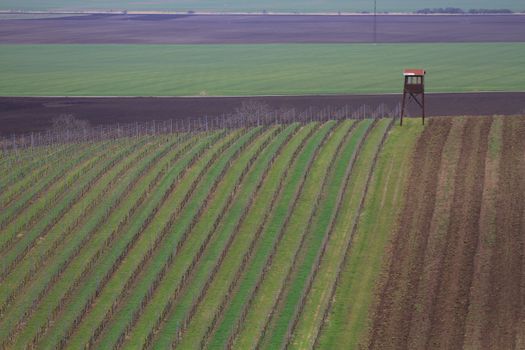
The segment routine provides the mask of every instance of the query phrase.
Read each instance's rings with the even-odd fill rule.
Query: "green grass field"
[[[233,12],[237,11],[246,12],[260,12],[264,10],[278,12],[340,12],[373,11],[373,2],[369,0],[331,0],[327,1],[309,0],[304,1],[294,0],[286,0],[282,1],[270,0],[249,1],[233,0],[219,2],[214,0],[179,0],[139,1],[135,0],[111,1],[93,0],[89,1],[71,0],[24,0],[20,1],[12,0],[3,0],[0,6],[0,10],[125,10],[174,11],[191,11]],[[418,0],[401,0],[399,1],[378,1],[378,10],[383,11],[395,12],[408,11],[413,11],[424,8],[449,7],[459,7],[464,9],[479,8],[505,8],[517,11],[525,10],[523,3],[518,0],[501,0],[497,2],[486,0]]]
[[[341,344],[353,348],[367,344],[373,331],[379,334],[376,310],[383,297],[405,299],[402,288],[396,293],[380,293],[392,283],[400,283],[418,268],[426,281],[412,295],[421,297],[421,308],[430,308],[434,266],[443,254],[449,254],[451,223],[458,218],[448,218],[454,203],[464,199],[457,191],[464,186],[462,171],[470,178],[485,171],[490,177],[504,170],[515,178],[517,195],[525,194],[522,176],[525,118],[444,118],[431,118],[424,128],[417,119],[408,119],[402,128],[391,119],[333,120],[303,124],[298,123],[117,139],[109,141],[0,152],[0,348],[128,349],[215,348],[249,349],[306,348],[335,349]],[[487,178],[473,186],[473,190],[485,194],[479,203],[490,216],[478,216],[483,226],[473,225],[474,236],[481,226],[487,241],[495,231],[496,199],[498,186],[513,187]],[[410,341],[422,345],[426,325],[432,330],[427,314],[415,313]],[[469,323],[467,342],[476,343],[477,321],[482,312],[476,304],[465,316]],[[405,241],[409,254],[398,259],[409,267],[389,284],[386,280],[397,266],[395,255]],[[428,240],[429,258],[422,264],[407,264],[428,249],[420,243],[424,232],[431,232]],[[520,200],[516,200],[515,217],[500,232],[507,232],[524,218]],[[428,227],[427,231],[409,229],[414,240],[395,239],[405,233],[403,223]],[[481,153],[465,134],[487,145]],[[477,258],[487,259],[492,248],[484,247]],[[396,315],[399,309],[387,305],[383,308]],[[511,143],[503,138],[504,132],[513,133]],[[419,214],[430,208],[432,216]],[[397,323],[381,329],[395,330]]]
[[[427,91],[434,92],[517,91],[525,91],[525,44],[519,43],[477,44],[310,44],[274,45],[43,45],[0,45],[0,96],[126,96],[264,95],[374,93],[396,93],[400,91],[402,69],[409,67],[421,67],[427,69]]]

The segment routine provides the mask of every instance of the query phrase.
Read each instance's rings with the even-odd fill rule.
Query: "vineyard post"
[[[3,151],[4,154],[7,158],[7,141],[6,139],[2,139]]]

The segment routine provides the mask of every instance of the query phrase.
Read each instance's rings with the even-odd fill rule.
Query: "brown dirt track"
[[[309,108],[322,109],[329,106],[336,109],[348,106],[353,110],[365,105],[375,108],[381,104],[394,108],[401,100],[401,95],[393,95],[343,95],[321,96],[285,96],[263,97],[215,97],[161,98],[147,97],[125,98],[92,98],[0,97],[0,135],[44,130],[50,127],[52,119],[62,114],[71,114],[80,119],[88,120],[92,125],[122,123],[150,120],[189,119],[232,113],[243,101],[254,100],[268,104],[272,109],[287,108],[295,108],[298,112]],[[432,116],[463,115],[508,115],[523,114],[525,110],[525,93],[474,93],[452,94],[427,94],[427,115]],[[417,109],[412,109],[411,114],[415,115]]]
[[[524,328],[525,318],[525,152],[525,118],[471,118],[464,120],[433,119],[420,138],[416,148],[406,193],[406,203],[391,245],[390,259],[379,287],[368,340],[368,349],[523,349],[525,344]]]
[[[76,43],[80,44],[111,43],[159,44],[276,43],[358,43],[373,42],[373,16],[362,15],[352,16],[341,16],[283,15],[275,16],[241,15],[107,15],[98,14],[78,17],[69,17],[45,19],[20,19],[0,20],[0,43],[51,44]],[[525,42],[525,16],[515,15],[496,15],[484,16],[480,15],[448,16],[381,15],[377,17],[377,41],[381,43],[444,42]]]

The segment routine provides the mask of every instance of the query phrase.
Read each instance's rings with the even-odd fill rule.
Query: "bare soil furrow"
[[[463,138],[464,142],[458,164],[459,170],[456,174],[454,199],[450,213],[450,219],[448,228],[446,249],[442,257],[441,269],[438,275],[437,294],[430,312],[433,326],[427,339],[426,348],[462,348],[465,331],[466,317],[468,312],[470,289],[472,283],[474,270],[474,258],[477,250],[486,156],[488,144],[488,140],[492,119],[485,119],[481,121],[469,120]]]
[[[503,138],[500,174],[501,180],[498,187],[497,209],[496,222],[497,231],[494,237],[494,251],[491,262],[489,299],[486,308],[485,321],[482,332],[482,347],[493,349],[512,349],[517,348],[517,340],[519,333],[520,318],[523,314],[523,285],[524,239],[523,235],[525,231],[523,216],[525,207],[525,185],[523,177],[525,170],[525,160],[523,154],[525,147],[525,131],[523,121],[519,120],[505,119],[503,127]]]
[[[461,138],[467,125],[465,119],[457,122],[454,122],[445,145],[442,156],[438,184],[438,189],[436,195],[436,201],[429,234],[422,273],[418,282],[417,295],[417,307],[413,307],[410,322],[410,332],[408,336],[408,347],[416,349],[424,348],[426,341],[425,335],[428,333],[432,325],[430,323],[430,310],[435,294],[437,281],[435,277],[439,270],[439,265],[446,243],[445,239],[449,220],[449,214],[452,203],[454,192],[454,181],[457,170],[457,164],[459,157],[462,143]]]
[[[485,164],[485,170],[481,210],[479,226],[479,234],[478,247],[474,262],[474,275],[472,284],[470,290],[470,297],[463,347],[470,349],[478,349],[482,348],[481,340],[483,335],[481,334],[483,322],[486,316],[486,305],[487,305],[490,286],[490,265],[495,245],[496,225],[496,200],[500,178],[499,173],[500,165],[503,119],[498,118],[494,120],[489,137],[489,147]]]
[[[376,349],[392,348],[401,349],[406,347],[410,323],[410,316],[417,290],[416,287],[421,273],[431,220],[433,215],[441,156],[449,132],[451,128],[451,122],[448,118],[441,120],[431,120],[430,125],[424,130],[417,143],[413,158],[411,171],[408,179],[409,183],[406,192],[405,209],[400,218],[400,225],[393,242],[393,254],[387,279],[379,298],[379,306],[374,317],[369,346]]]

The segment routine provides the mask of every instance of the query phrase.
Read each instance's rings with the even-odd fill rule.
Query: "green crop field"
[[[399,93],[401,71],[409,66],[427,68],[427,90],[433,92],[525,91],[525,43],[497,43],[459,44],[293,44],[247,45],[0,45],[0,96],[162,96],[233,95],[341,94],[350,93]]]
[[[502,267],[520,270],[524,251],[512,248],[523,239],[525,185],[522,175],[525,168],[525,119],[520,117],[430,118],[426,126],[411,118],[401,127],[391,119],[332,120],[115,138],[105,141],[75,142],[9,150],[4,139],[0,161],[0,347],[10,349],[112,349],[220,349],[314,349],[358,348],[383,349],[395,338],[396,348],[421,348],[430,341],[455,347],[479,347],[482,332],[491,332],[497,349],[525,341],[518,329],[513,332],[490,327],[489,308],[506,308],[520,298],[502,302],[503,296],[523,289],[522,284],[497,271]],[[510,330],[522,314],[509,312],[495,317]],[[485,261],[487,270],[473,268]],[[405,326],[407,338],[397,337]]]
[[[326,1],[312,0],[286,0],[282,1],[270,0],[247,1],[239,0],[220,1],[212,0],[166,0],[148,1],[126,0],[113,1],[93,0],[89,1],[73,0],[3,0],[0,6],[0,10],[111,10],[182,11],[243,12],[260,12],[264,10],[276,12],[357,12],[373,10],[373,2],[369,0],[330,0]],[[400,1],[378,1],[378,8],[382,11],[392,12],[413,11],[424,8],[451,7],[457,7],[465,9],[480,8],[504,8],[519,11],[525,10],[523,3],[519,0],[503,0],[497,1],[483,0],[402,0]]]

